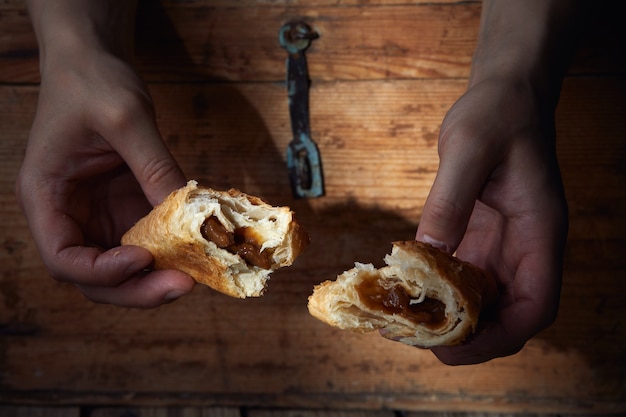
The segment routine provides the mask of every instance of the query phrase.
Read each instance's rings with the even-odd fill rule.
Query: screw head
[[[319,37],[319,34],[312,29],[309,25],[302,21],[296,21],[287,23],[280,28],[279,33],[279,41],[282,47],[286,49],[290,53],[294,54],[304,50],[309,46],[311,41]]]

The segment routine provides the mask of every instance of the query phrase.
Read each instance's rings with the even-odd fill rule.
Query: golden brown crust
[[[171,193],[162,203],[155,207],[149,214],[138,221],[121,239],[122,245],[133,245],[140,246],[150,251],[154,259],[154,269],[159,270],[175,269],[184,272],[193,277],[196,281],[228,295],[237,296],[239,291],[232,283],[222,278],[227,268],[225,264],[213,257],[208,257],[205,252],[205,246],[188,234],[181,235],[173,231],[172,219],[181,214],[181,209],[194,190],[185,187]]]
[[[309,233],[299,224],[294,216],[291,223],[289,228],[288,235],[290,237],[289,244],[293,253],[294,260],[310,243],[311,239]]]
[[[122,238],[122,244],[141,246],[150,251],[155,260],[154,269],[175,269],[187,273],[198,282],[230,296],[242,298],[250,296],[260,296],[264,291],[269,274],[277,268],[290,265],[308,242],[308,233],[293,220],[291,211],[285,207],[273,207],[257,197],[248,195],[235,189],[222,192],[203,187],[197,187],[196,182],[190,181],[187,186],[173,192],[146,216],[138,221]],[[247,209],[260,210],[279,219],[285,227],[276,233],[274,246],[268,250],[281,254],[273,259],[269,270],[248,265],[242,259],[206,240],[201,234],[199,227],[206,217],[218,213],[223,217]],[[255,227],[257,219],[250,219],[245,216],[239,217],[246,217],[248,227]],[[231,218],[233,222],[239,221]]]
[[[361,333],[379,329],[384,337],[419,347],[428,347],[458,344],[475,330],[481,310],[494,302],[497,295],[496,281],[482,270],[424,243],[415,241],[393,242],[393,252],[385,258],[386,267],[375,269],[372,265],[356,264],[354,268],[345,272],[332,281],[326,281],[316,286],[309,300],[308,309],[313,316],[330,325]],[[381,294],[388,294],[391,287],[395,295],[393,308],[402,305],[400,309],[389,309],[389,305],[378,305]],[[445,307],[445,314],[437,313],[438,309],[426,310],[427,305]],[[364,295],[363,288],[373,292],[374,297]],[[425,315],[416,311],[426,311]],[[404,304],[397,302],[404,299]]]

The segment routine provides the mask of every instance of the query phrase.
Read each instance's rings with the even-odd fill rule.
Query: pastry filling
[[[378,279],[364,279],[355,287],[362,303],[370,309],[387,314],[393,314],[400,315],[418,324],[432,328],[436,328],[443,324],[446,318],[445,311],[445,304],[438,300],[430,297],[425,297],[423,301],[416,303],[401,285],[396,285],[390,288],[385,288],[381,286]]]
[[[228,231],[219,221],[215,216],[209,216],[203,223],[200,230],[202,235],[205,239],[214,243],[220,248],[240,256],[249,266],[256,266],[265,269],[270,269],[272,264],[271,255],[268,251],[261,251],[262,244],[258,235],[251,227],[243,227],[237,228],[232,232]]]

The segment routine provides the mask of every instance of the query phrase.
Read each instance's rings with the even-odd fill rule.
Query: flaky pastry
[[[342,273],[333,281],[326,281],[315,287],[313,293],[309,298],[308,308],[311,315],[332,326],[361,333],[380,329],[384,337],[422,348],[458,344],[475,331],[481,310],[492,304],[497,296],[496,282],[490,275],[478,268],[427,244],[415,241],[393,242],[392,252],[385,257],[386,266],[377,269],[371,264],[355,263],[355,267]]]
[[[154,258],[154,269],[176,269],[187,273],[197,281],[230,296],[241,298],[261,296],[264,292],[271,273],[279,268],[291,265],[309,241],[308,235],[297,222],[292,211],[287,207],[274,207],[260,199],[235,189],[220,191],[198,186],[196,181],[189,181],[186,186],[173,192],[146,216],[138,221],[122,238],[122,244],[141,246],[150,251]]]

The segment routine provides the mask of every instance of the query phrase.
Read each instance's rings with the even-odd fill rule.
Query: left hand
[[[478,363],[518,352],[530,338],[554,321],[558,310],[561,283],[563,250],[567,232],[567,209],[554,146],[554,123],[552,109],[543,110],[540,100],[527,84],[516,79],[486,79],[470,88],[450,109],[442,125],[439,144],[441,164],[425,206],[416,236],[417,240],[429,242],[492,273],[496,278],[501,289],[500,299],[492,316],[481,318],[479,332],[459,346],[435,348],[433,352],[444,363],[457,365]]]

